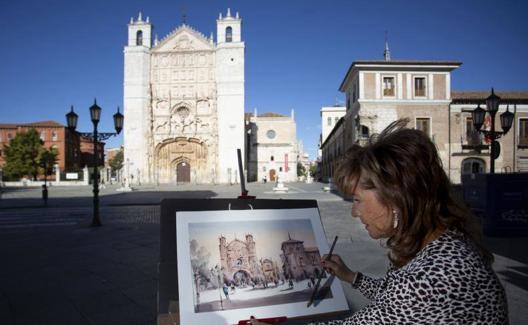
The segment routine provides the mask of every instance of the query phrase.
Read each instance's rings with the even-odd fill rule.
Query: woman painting
[[[352,216],[359,219],[372,239],[385,239],[391,266],[383,278],[375,279],[348,268],[339,256],[333,255],[329,261],[323,261],[322,266],[343,281],[349,283],[370,300],[370,304],[345,319],[331,321],[325,324],[508,324],[508,316],[505,292],[491,266],[494,257],[479,242],[478,227],[469,211],[454,200],[450,193],[451,186],[434,144],[426,134],[418,130],[404,128],[409,120],[399,120],[388,126],[374,142],[362,147],[355,144],[340,163],[335,174],[335,182],[342,192],[353,199]]]

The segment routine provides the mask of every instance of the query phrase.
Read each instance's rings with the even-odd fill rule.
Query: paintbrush
[[[308,307],[312,304],[315,298],[321,282],[324,272],[320,272],[317,282],[315,286],[312,294],[307,306]],[[338,236],[335,236],[335,237],[328,255],[327,256],[325,260],[328,261],[329,261],[331,257],[336,243],[338,238]]]

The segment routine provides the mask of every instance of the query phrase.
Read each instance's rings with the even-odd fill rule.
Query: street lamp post
[[[486,100],[486,109],[481,108],[479,103],[476,109],[472,113],[473,123],[476,130],[484,134],[486,138],[491,141],[490,150],[490,174],[494,174],[495,170],[495,160],[500,154],[500,144],[497,140],[508,132],[512,125],[514,118],[514,114],[509,111],[509,107],[507,107],[507,111],[500,115],[501,126],[503,131],[495,131],[495,116],[498,111],[501,98],[494,93],[493,87],[491,90],[491,94]],[[490,130],[482,130],[481,128],[484,122],[485,115],[487,112],[490,116],[491,120]]]
[[[223,310],[223,305],[222,292],[223,288],[222,273],[222,268],[217,264],[214,268],[210,269],[212,274],[217,276],[218,280],[219,295],[220,301],[221,310]]]
[[[42,197],[45,205],[47,206],[48,198],[47,179],[48,167],[48,163],[45,159],[43,162],[44,174],[44,183],[42,187]]]
[[[99,196],[98,171],[97,166],[98,158],[98,140],[106,140],[112,136],[115,136],[120,133],[123,127],[124,116],[119,111],[119,106],[117,112],[113,116],[116,133],[105,132],[100,134],[97,127],[99,122],[102,109],[97,104],[95,99],[94,104],[89,108],[92,122],[94,127],[93,132],[78,132],[79,135],[89,138],[93,141],[94,153],[93,162],[94,166],[93,179],[93,217],[91,226],[100,226],[102,225],[99,214]],[[74,111],[71,105],[71,111],[66,116],[68,128],[74,132],[77,125],[78,116]]]

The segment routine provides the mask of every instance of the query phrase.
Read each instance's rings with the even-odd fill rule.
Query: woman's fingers
[[[336,271],[338,268],[338,264],[333,261],[329,260],[323,260],[321,263],[324,270],[334,275]]]

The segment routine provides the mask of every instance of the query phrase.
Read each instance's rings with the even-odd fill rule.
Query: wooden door
[[[276,181],[276,173],[275,169],[271,169],[270,171],[269,169],[269,180],[273,182],[274,181]]]
[[[176,168],[177,174],[177,182],[180,183],[189,183],[190,181],[190,166],[188,163],[184,162],[179,162],[181,163],[178,163]]]

